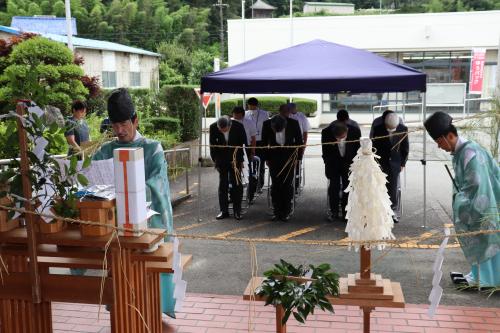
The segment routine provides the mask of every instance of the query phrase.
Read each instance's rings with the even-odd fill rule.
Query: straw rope
[[[219,241],[265,243],[275,244],[280,243],[284,243],[304,245],[335,246],[343,246],[351,244],[366,245],[366,246],[379,244],[383,243],[387,246],[405,248],[404,244],[408,242],[417,242],[425,240],[441,240],[447,237],[454,237],[458,238],[465,237],[470,237],[482,235],[488,235],[500,233],[500,229],[482,230],[467,232],[457,232],[448,236],[437,234],[430,236],[426,235],[422,236],[407,237],[391,240],[368,240],[364,241],[344,240],[302,240],[267,238],[258,238],[238,237],[211,235],[195,235],[189,234],[169,233],[165,231],[160,232],[147,229],[133,229],[101,224],[94,221],[90,221],[71,218],[61,217],[56,215],[44,214],[26,210],[23,208],[18,208],[0,205],[0,209],[44,217],[48,217],[74,224],[94,226],[111,229],[121,232],[139,232],[158,236],[173,237],[184,239],[200,240]]]

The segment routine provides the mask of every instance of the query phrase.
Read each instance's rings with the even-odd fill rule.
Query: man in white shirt
[[[302,112],[298,112],[297,107],[295,103],[289,103],[288,105],[290,112],[289,117],[298,121],[303,138],[304,145],[308,144],[307,143],[308,133],[311,127],[309,122],[306,116]],[[300,152],[299,156],[299,160],[301,161],[305,151],[305,146]],[[300,185],[300,179],[298,176],[296,179],[296,192]],[[300,172],[300,164],[297,164],[297,176]]]
[[[259,104],[258,100],[254,97],[247,99],[247,111],[245,117],[251,120],[255,124],[256,128],[256,146],[259,147],[263,146],[262,139],[262,130],[264,121],[268,120],[269,116],[268,112],[259,108]],[[259,192],[264,184],[265,164],[265,154],[263,149],[256,149],[255,154],[260,158],[261,164],[260,162],[259,179],[259,184],[257,184]]]
[[[248,175],[249,183],[247,197],[249,204],[253,204],[254,195],[256,190],[257,182],[257,170],[254,170],[255,160],[254,162],[257,129],[254,121],[248,117],[245,117],[245,112],[244,108],[240,106],[234,107],[232,112],[234,120],[240,122],[244,127],[246,133],[247,139],[246,153],[248,161]]]

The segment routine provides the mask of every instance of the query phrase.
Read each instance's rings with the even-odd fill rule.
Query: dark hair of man
[[[279,113],[282,114],[287,113],[291,110],[290,109],[288,104],[281,104],[279,107]]]
[[[244,114],[245,112],[244,108],[240,106],[235,106],[232,111],[233,114]]]
[[[337,120],[340,121],[344,122],[348,120],[349,118],[349,112],[344,109],[340,109],[337,113]]]
[[[248,105],[257,106],[258,106],[259,102],[258,101],[255,97],[252,97],[248,99],[247,102]]]
[[[443,135],[445,136],[449,133],[453,133],[456,136],[458,136],[458,132],[456,128],[453,124],[450,124],[449,127]]]
[[[338,138],[343,136],[347,133],[348,129],[346,125],[343,122],[339,121],[335,121],[333,122],[332,123],[332,130],[334,137]]]
[[[387,109],[387,110],[383,112],[382,117],[383,120],[385,120],[386,116],[391,113],[394,113],[394,111]]]
[[[82,101],[77,100],[72,103],[72,109],[73,111],[77,111],[82,110],[87,108],[86,103]]]
[[[226,128],[231,125],[231,121],[229,117],[227,116],[222,116],[217,120],[217,124],[218,128],[222,129]]]

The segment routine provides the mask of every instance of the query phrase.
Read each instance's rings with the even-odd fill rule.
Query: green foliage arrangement
[[[7,103],[14,107],[16,100],[35,100],[40,107],[48,105],[53,105],[64,111],[69,112],[72,101],[78,99],[84,100],[88,92],[80,79],[83,75],[83,69],[73,63],[73,56],[70,50],[63,44],[40,37],[35,37],[26,40],[16,45],[6,60],[7,65],[0,77],[0,103]]]
[[[316,307],[334,313],[333,308],[327,298],[329,296],[337,296],[339,293],[339,278],[338,274],[331,272],[329,264],[322,264],[318,266],[309,265],[307,268],[301,265],[297,267],[281,259],[279,264],[275,264],[274,268],[265,272],[264,274],[266,278],[257,291],[257,295],[266,297],[266,305],[282,306],[284,311],[282,323],[284,326],[292,313],[297,321],[304,323],[309,314],[313,314]],[[299,278],[310,277],[303,280],[301,282]]]
[[[41,160],[32,151],[28,151],[28,158],[31,172],[29,174],[30,181],[32,185],[34,197],[34,201],[46,195],[42,190],[47,184],[54,192],[53,196],[49,200],[55,213],[60,216],[74,218],[78,216],[76,192],[78,191],[78,183],[84,186],[88,185],[88,180],[84,175],[80,173],[78,166],[78,155],[69,156],[69,165],[62,164],[50,154],[45,154]],[[39,117],[35,114],[31,114],[31,118],[26,116],[24,130],[33,137],[42,137],[48,140],[50,146],[58,143],[54,141],[54,134],[62,130],[56,122],[51,122],[48,117]],[[0,193],[0,197],[12,193],[22,197],[22,178],[19,171],[20,167],[20,161],[12,158],[9,168],[0,174],[0,182],[7,191]],[[88,167],[91,162],[90,157],[86,157],[83,161],[82,168]],[[15,197],[14,202],[19,201]]]
[[[271,96],[259,97],[257,96],[260,104],[260,108],[274,114],[278,113],[279,106],[288,102],[289,98],[281,96]],[[297,109],[302,112],[307,116],[312,116],[313,113],[317,111],[317,104],[316,100],[303,98],[294,98],[293,101],[297,106]],[[221,102],[221,109],[223,115],[232,115],[232,111],[235,106],[242,106],[243,102],[242,99],[229,99]],[[207,113],[209,117],[215,117],[215,104],[211,103],[207,109]],[[252,96],[247,96],[248,98]]]

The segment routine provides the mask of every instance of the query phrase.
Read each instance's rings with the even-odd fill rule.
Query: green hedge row
[[[185,85],[178,85],[174,86],[164,86],[158,92],[150,89],[128,89],[140,118],[140,128],[145,134],[152,133],[159,131],[180,136],[181,141],[188,141],[198,138],[200,120],[199,109],[199,100],[194,90],[195,86]],[[106,105],[106,101],[112,90],[102,90],[101,96],[92,102],[92,106],[91,113],[96,113],[103,116],[107,116]]]
[[[273,114],[278,113],[279,106],[288,102],[288,97],[278,96],[258,97],[260,108],[269,112]],[[302,112],[308,116],[312,116],[312,115],[317,109],[317,101],[312,99],[300,98],[294,98],[293,101],[297,106],[297,109]],[[242,99],[229,99],[221,102],[221,110],[223,115],[231,115],[232,111],[235,106],[243,106],[243,102]],[[208,117],[215,117],[215,104],[211,103],[207,109],[207,113]]]

